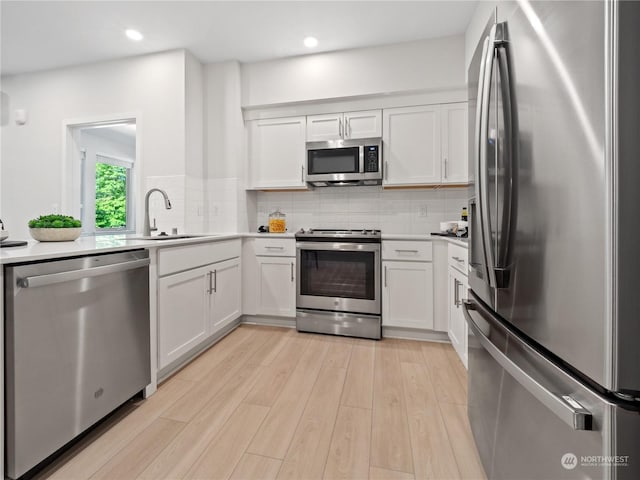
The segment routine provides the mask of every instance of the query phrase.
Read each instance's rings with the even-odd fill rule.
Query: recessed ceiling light
[[[134,29],[127,29],[125,32],[126,36],[131,40],[136,41],[140,41],[144,38],[142,34],[138,31]]]
[[[309,48],[313,48],[317,46],[318,44],[318,40],[314,37],[309,36],[304,39],[304,45]]]

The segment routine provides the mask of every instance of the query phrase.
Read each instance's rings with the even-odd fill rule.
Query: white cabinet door
[[[295,317],[296,309],[295,259],[287,257],[258,257],[258,297],[257,314],[291,317]]]
[[[449,270],[448,295],[449,299],[449,314],[448,335],[454,348],[465,366],[467,368],[467,324],[463,312],[462,301],[466,299],[467,285],[467,277],[462,274],[458,271],[450,267]]]
[[[442,183],[453,184],[467,183],[469,170],[468,157],[468,136],[467,103],[458,103],[454,104],[447,104],[442,106],[441,126],[442,166]]]
[[[210,268],[207,266],[172,275],[159,279],[158,284],[158,296],[159,368],[163,368],[200,343],[208,337],[208,314],[209,310],[208,277]]]
[[[383,265],[383,318],[382,325],[387,326],[407,327],[432,330],[434,326],[433,315],[433,267],[431,262],[417,262],[385,261]]]
[[[412,185],[435,184],[441,183],[440,116],[440,105],[384,109],[383,114],[383,155],[385,176],[384,185]]]
[[[343,123],[343,113],[333,114],[307,116],[306,133],[306,137],[307,141],[320,141],[333,140],[342,138],[344,126]]]
[[[255,120],[248,122],[249,136],[249,183],[254,188],[306,188],[303,169],[305,157],[306,117],[290,117],[277,119],[261,120]]]
[[[241,315],[241,263],[239,258],[235,258],[226,261],[220,262],[210,266],[213,270],[211,281],[212,281],[211,294],[212,297],[210,319],[211,317],[211,333],[214,333],[236,319]]]
[[[369,111],[350,112],[344,114],[344,138],[352,139],[380,137],[382,136],[382,110],[371,110]]]

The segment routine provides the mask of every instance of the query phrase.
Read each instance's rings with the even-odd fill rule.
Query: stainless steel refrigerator
[[[479,41],[468,72],[471,169],[469,295],[464,311],[469,327],[469,420],[488,479],[640,479],[640,2],[536,2],[524,1],[499,3]]]

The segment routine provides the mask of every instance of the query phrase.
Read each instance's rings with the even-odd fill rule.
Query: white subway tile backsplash
[[[384,190],[379,187],[347,187],[343,188],[320,188],[312,191],[290,192],[257,192],[257,225],[266,225],[268,221],[268,214],[278,207],[287,215],[287,228],[291,232],[304,228],[343,228],[347,229],[368,228],[377,228],[387,233],[407,233],[423,234],[438,231],[440,221],[460,219],[461,207],[467,204],[468,197],[467,188],[416,190]]]

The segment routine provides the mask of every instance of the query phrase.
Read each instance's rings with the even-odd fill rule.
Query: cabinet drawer
[[[258,256],[272,256],[295,257],[296,253],[295,239],[289,238],[276,238],[270,237],[268,238],[256,238],[255,243],[255,254]]]
[[[431,241],[419,241],[390,240],[382,242],[382,260],[398,260],[419,261],[428,262],[432,261],[432,245]]]
[[[241,239],[234,239],[216,242],[203,243],[164,248],[159,250],[158,257],[158,275],[162,276],[177,272],[183,271],[232,258],[239,257],[241,253]]]
[[[456,269],[465,275],[468,275],[468,249],[459,245],[449,244],[448,247],[448,264],[452,267]]]

